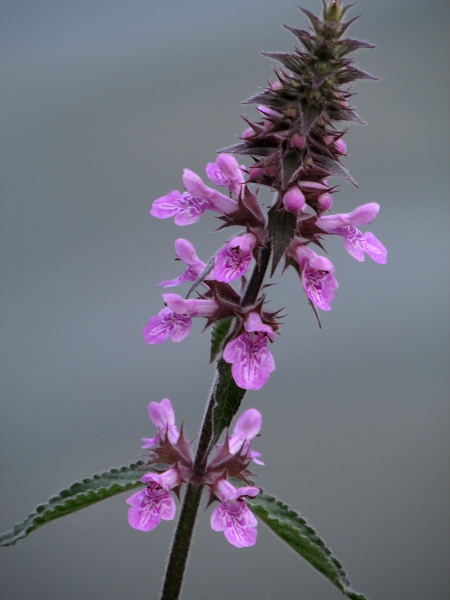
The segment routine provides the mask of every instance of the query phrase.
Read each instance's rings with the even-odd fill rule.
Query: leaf
[[[348,109],[341,109],[337,111],[332,110],[328,109],[327,111],[329,116],[332,120],[347,121],[362,125],[366,125],[367,124],[358,114],[353,108]]]
[[[282,189],[287,190],[293,176],[298,170],[302,165],[300,152],[296,148],[292,149],[288,149],[284,151],[282,161]]]
[[[355,182],[346,168],[338,162],[328,157],[322,155],[314,154],[313,157],[314,162],[321,167],[329,171],[331,175],[333,175],[351,183],[356,187],[358,187],[357,183]]]
[[[354,592],[350,587],[349,581],[340,562],[333,555],[309,524],[294,511],[274,497],[261,492],[256,498],[246,500],[249,507],[256,516],[267,525],[270,529],[313,567],[322,574],[346,596],[352,600],[368,600],[364,595]]]
[[[378,80],[379,78],[359,69],[350,66],[346,66],[343,70],[336,75],[336,80],[341,84],[348,83],[353,81],[357,79],[361,79]]]
[[[0,546],[12,545],[40,527],[54,520],[92,505],[98,502],[142,485],[140,479],[147,470],[143,468],[144,462],[140,461],[129,466],[111,470],[73,484],[70,488],[62,491],[56,496],[52,497],[46,504],[40,505],[23,521],[15,525],[12,530],[0,535]]]
[[[294,214],[285,211],[271,210],[269,213],[269,230],[272,240],[273,251],[271,271],[271,276],[273,275],[281,259],[284,255],[286,250],[295,234],[296,218]]]
[[[233,320],[232,317],[227,317],[229,318],[222,319],[214,323],[212,327],[211,338],[210,363],[212,363],[220,352],[222,348],[223,343],[230,329],[231,324]]]
[[[246,390],[237,386],[231,374],[231,365],[220,358],[217,364],[217,371],[218,375],[213,392],[216,404],[214,411],[214,431],[212,445],[216,444],[225,428],[229,427],[232,419],[236,413],[245,394]]]
[[[349,53],[362,48],[367,49],[373,49],[377,47],[375,45],[364,41],[351,38],[347,38],[342,40],[338,43],[338,52],[340,56],[342,56],[347,53]]]
[[[303,73],[304,65],[299,57],[288,53],[280,52],[262,52],[261,54],[266,57],[273,59],[283,64],[286,68],[295,73]]]

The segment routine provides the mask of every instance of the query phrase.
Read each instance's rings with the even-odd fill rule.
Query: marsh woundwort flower
[[[231,435],[227,435],[225,441],[217,444],[213,457],[208,463],[202,476],[195,472],[190,451],[191,442],[187,441],[181,431],[175,426],[175,416],[170,399],[165,398],[160,402],[150,402],[148,409],[150,418],[157,428],[157,435],[152,438],[143,438],[143,447],[149,450],[148,472],[141,479],[145,487],[126,500],[129,505],[128,516],[130,526],[141,531],[149,531],[157,527],[162,520],[171,520],[175,517],[176,505],[172,490],[178,495],[182,486],[190,481],[208,486],[210,493],[210,502],[219,501],[211,516],[211,525],[214,531],[224,531],[226,539],[237,547],[252,546],[256,540],[256,521],[245,502],[245,498],[254,497],[259,493],[259,488],[249,485],[248,477],[252,474],[247,469],[249,461],[262,465],[259,453],[251,449],[251,442],[260,432],[262,421],[261,414],[255,409],[251,408],[244,411],[237,421]],[[240,481],[247,485],[237,489],[228,481],[228,476]]]

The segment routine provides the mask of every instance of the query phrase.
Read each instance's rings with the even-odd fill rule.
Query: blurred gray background
[[[239,105],[271,77],[273,63],[257,54],[262,50],[290,50],[296,41],[281,25],[307,26],[294,0],[162,1],[2,0],[1,11],[2,288],[1,527],[2,532],[71,482],[139,458],[141,437],[155,434],[147,415],[147,402],[169,396],[189,435],[196,435],[214,370],[207,364],[209,338],[199,322],[183,343],[148,347],[140,336],[143,326],[162,306],[157,282],[180,274],[172,246],[176,237],[189,237],[204,260],[218,248],[228,233],[210,234],[218,222],[211,216],[183,230],[147,215],[153,199],[180,187],[184,166],[202,174],[218,148],[234,143],[244,126],[239,114],[255,115],[253,108]],[[323,328],[320,332],[293,271],[284,274],[270,291],[273,309],[287,306],[288,318],[272,350],[278,367],[262,391],[249,393],[244,403],[263,412],[263,435],[253,445],[266,459],[257,482],[307,517],[349,572],[353,586],[373,600],[443,600],[448,598],[449,519],[448,504],[448,291],[448,2],[436,0],[359,1],[352,13],[363,15],[349,33],[378,45],[377,51],[360,51],[357,62],[382,80],[357,84],[356,104],[368,127],[349,127],[347,165],[361,189],[342,184],[333,208],[346,212],[365,202],[381,202],[381,213],[370,228],[389,249],[389,264],[357,263],[344,251],[342,240],[326,240],[340,286],[330,314],[322,314]],[[143,534],[127,526],[125,494],[49,525],[1,553],[1,600],[157,599],[173,526],[165,521],[153,533]],[[186,599],[338,600],[341,594],[260,525],[257,546],[237,551],[209,527],[210,509],[200,517],[184,590]],[[320,2],[304,0],[304,6],[317,11]]]

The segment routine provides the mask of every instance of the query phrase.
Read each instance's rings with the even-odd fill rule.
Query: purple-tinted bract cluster
[[[254,498],[259,492],[259,488],[249,484],[248,478],[251,474],[247,467],[251,461],[261,465],[260,454],[250,448],[251,442],[259,433],[262,421],[261,414],[255,409],[247,409],[237,421],[232,434],[228,436],[225,441],[216,445],[215,454],[200,477],[196,474],[190,451],[191,443],[184,438],[183,432],[176,427],[174,413],[170,400],[166,398],[159,403],[153,402],[149,403],[149,416],[158,429],[155,438],[143,438],[143,448],[150,450],[151,456],[147,464],[152,470],[140,479],[147,487],[128,498],[127,502],[130,506],[128,513],[129,524],[139,531],[149,531],[158,526],[161,520],[174,520],[176,509],[172,490],[178,495],[183,484],[190,482],[207,485],[210,492],[210,502],[219,501],[219,505],[213,510],[211,517],[211,526],[214,531],[223,531],[227,540],[235,546],[240,548],[254,545],[257,537],[257,521],[247,506],[244,498]],[[230,483],[229,476],[248,485],[237,488]]]

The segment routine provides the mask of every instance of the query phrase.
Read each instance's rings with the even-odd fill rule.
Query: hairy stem
[[[241,306],[247,306],[255,304],[260,292],[268,266],[272,248],[270,241],[262,248],[258,263],[254,268],[251,278],[248,284],[241,302]]]
[[[189,483],[186,489],[180,516],[174,538],[161,597],[161,600],[178,600],[180,593],[185,569],[187,562],[189,550],[203,488],[203,486]]]

